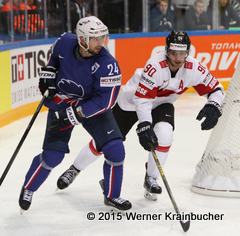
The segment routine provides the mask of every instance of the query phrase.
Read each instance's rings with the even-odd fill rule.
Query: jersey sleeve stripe
[[[112,88],[110,97],[107,107],[96,112],[95,113],[85,117],[88,118],[89,118],[102,113],[106,111],[107,110],[111,109],[112,105],[113,106],[116,99],[115,97],[117,96],[115,96],[116,92],[116,86]]]

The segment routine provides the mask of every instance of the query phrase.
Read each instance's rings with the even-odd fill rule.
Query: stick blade
[[[189,230],[190,226],[190,221],[185,222],[185,223],[181,221],[180,222],[184,232],[187,232]]]

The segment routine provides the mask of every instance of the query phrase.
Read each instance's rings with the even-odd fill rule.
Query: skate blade
[[[145,198],[153,201],[157,201],[157,194],[151,193],[149,191],[145,190],[144,195]]]
[[[122,216],[126,216],[126,212],[130,211],[128,210],[120,210],[114,207],[110,206],[106,206],[107,213],[108,212],[111,214],[116,214],[114,215],[121,214]]]
[[[21,208],[20,209],[20,215],[23,215],[26,211]]]

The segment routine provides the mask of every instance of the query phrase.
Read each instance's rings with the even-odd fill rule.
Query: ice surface
[[[45,128],[46,112],[40,113],[26,139],[0,189],[0,236],[63,236],[67,235],[96,236],[160,236],[164,235],[171,236],[189,235],[194,236],[214,236],[239,235],[240,231],[239,218],[240,220],[239,199],[235,198],[224,198],[199,195],[191,191],[191,182],[195,171],[195,167],[202,155],[211,131],[201,131],[199,122],[195,118],[205,102],[205,98],[201,98],[194,94],[184,94],[175,104],[175,124],[174,141],[167,161],[163,169],[180,211],[187,213],[191,212],[197,215],[206,214],[223,215],[222,220],[193,220],[188,232],[184,233],[178,220],[169,220],[165,218],[165,213],[175,213],[161,178],[157,181],[163,188],[163,192],[155,203],[143,198],[143,181],[145,173],[144,165],[147,159],[147,154],[139,144],[134,127],[129,134],[125,143],[126,157],[124,168],[124,177],[121,197],[131,200],[133,207],[131,212],[143,218],[144,214],[157,215],[161,218],[157,220],[129,219],[125,217],[120,220],[110,215],[103,203],[103,195],[98,182],[103,176],[102,172],[103,156],[80,174],[75,181],[68,189],[61,191],[55,191],[57,179],[72,163],[79,151],[91,138],[81,126],[75,127],[70,143],[71,153],[67,155],[61,164],[54,169],[45,182],[34,195],[32,204],[29,210],[20,216],[20,209],[18,205],[18,199],[25,175],[34,156],[41,152],[42,142]],[[0,129],[0,174],[2,174],[19,142],[31,118],[31,116],[17,121]],[[95,220],[88,220],[87,216],[92,211],[95,215]]]

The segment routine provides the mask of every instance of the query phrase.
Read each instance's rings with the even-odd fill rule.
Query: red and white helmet
[[[109,33],[108,28],[107,26],[103,24],[103,22],[96,17],[94,16],[88,16],[90,17],[85,17],[80,19],[77,24],[76,27],[76,32],[78,39],[79,44],[82,48],[83,47],[80,42],[80,37],[82,36],[84,40],[88,47],[83,49],[87,50],[89,49],[89,41],[90,37],[94,37],[105,36],[105,40],[106,39],[109,37]]]

